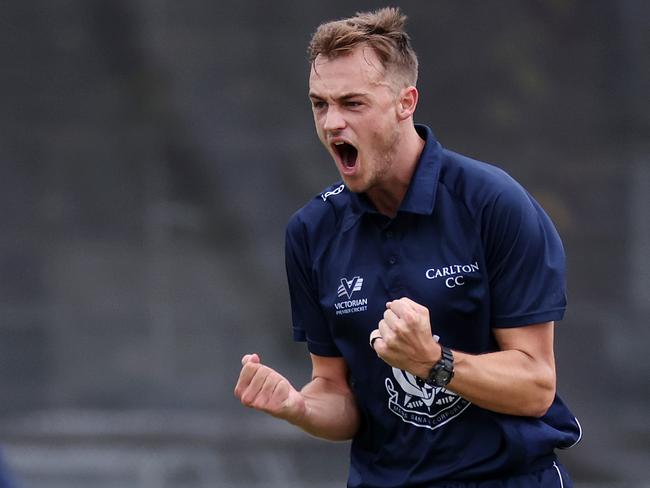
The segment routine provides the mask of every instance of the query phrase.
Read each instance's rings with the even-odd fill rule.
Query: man
[[[242,403],[287,421],[316,436],[333,440],[353,439],[348,487],[568,487],[572,484],[553,451],[576,444],[581,434],[578,422],[555,394],[556,379],[553,346],[554,321],[561,319],[565,309],[564,254],[554,226],[532,197],[501,170],[441,148],[428,127],[414,124],[413,116],[418,101],[417,58],[403,29],[405,18],[397,9],[384,9],[321,25],[311,40],[309,91],[318,136],[334,160],[343,180],[323,192],[294,215],[287,228],[286,260],[296,341],[307,341],[313,368],[312,381],[298,391],[282,375],[261,363],[258,354],[246,354],[235,393]]]

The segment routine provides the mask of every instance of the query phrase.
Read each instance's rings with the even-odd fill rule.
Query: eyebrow
[[[335,100],[348,100],[352,98],[367,98],[367,94],[362,92],[347,92],[349,93],[344,93],[338,96],[334,97]],[[325,100],[323,97],[313,92],[309,92],[309,99]]]

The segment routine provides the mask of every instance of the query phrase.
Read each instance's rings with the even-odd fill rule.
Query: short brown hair
[[[418,70],[418,62],[417,57],[411,45],[410,38],[404,29],[407,17],[397,8],[386,7],[372,12],[359,12],[353,17],[324,23],[319,26],[311,39],[308,50],[309,61],[312,66],[317,56],[334,57],[345,55],[357,47],[364,44],[374,49],[387,73],[394,74],[404,86],[416,85]]]

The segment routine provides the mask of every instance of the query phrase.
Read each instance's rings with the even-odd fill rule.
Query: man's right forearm
[[[300,391],[305,401],[305,407],[302,414],[292,419],[286,419],[291,423],[299,427],[311,435],[333,441],[342,441],[351,439],[357,432],[360,420],[358,408],[351,390],[347,386],[343,387],[330,380],[320,377],[316,377]]]

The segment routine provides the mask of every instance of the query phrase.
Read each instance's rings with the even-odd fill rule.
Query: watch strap
[[[428,384],[439,387],[444,387],[450,382],[454,375],[454,360],[452,350],[441,344],[441,357],[433,366],[430,371],[428,376],[425,381]]]

